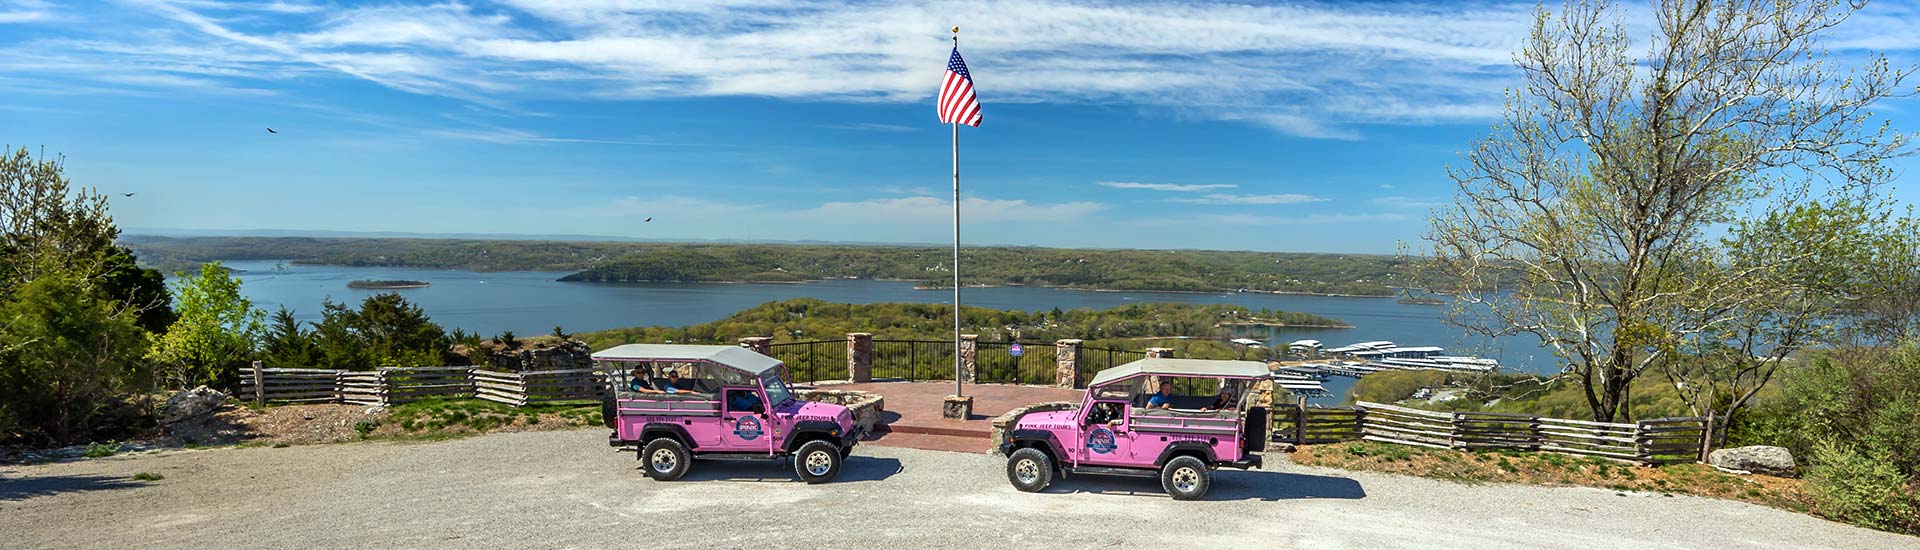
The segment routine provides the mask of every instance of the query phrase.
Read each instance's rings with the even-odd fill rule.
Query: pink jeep
[[[1159,478],[1165,491],[1178,500],[1198,499],[1208,491],[1215,467],[1258,468],[1266,437],[1267,410],[1264,403],[1251,402],[1255,383],[1269,378],[1269,369],[1260,362],[1158,358],[1149,358],[1101,371],[1090,383],[1079,409],[1028,414],[1018,420],[1000,449],[1009,457],[1007,473],[1012,484],[1021,491],[1036,492],[1048,486],[1056,474],[1078,473]]]
[[[784,379],[785,367],[779,360],[735,346],[626,344],[595,353],[592,359],[615,371],[611,377],[616,391],[603,402],[603,413],[610,428],[609,444],[616,447],[635,447],[648,477],[669,482],[685,475],[695,457],[773,460],[792,458],[796,474],[809,484],[832,481],[861,435],[853,423],[851,411],[844,406],[798,400]]]

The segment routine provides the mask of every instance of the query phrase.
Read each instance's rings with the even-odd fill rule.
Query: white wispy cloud
[[[1096,185],[1119,189],[1136,189],[1175,192],[1195,192],[1237,188],[1236,184],[1181,184],[1159,183],[1125,182],[1097,182]]]
[[[911,196],[842,202],[828,202],[814,208],[792,212],[788,216],[797,221],[832,223],[886,223],[923,224],[930,219],[943,219],[952,215],[952,202],[946,198],[926,196]],[[1014,222],[1053,223],[1079,220],[1105,209],[1106,205],[1094,202],[1036,203],[1018,199],[992,199],[968,197],[962,199],[960,206],[966,223],[991,223]]]
[[[1369,199],[1368,203],[1377,206],[1393,209],[1428,210],[1445,205],[1446,201],[1440,199],[1407,197],[1408,196],[1385,196]]]
[[[828,101],[927,102],[935,92],[953,14],[964,14],[962,50],[969,56],[984,104],[1038,102],[1128,104],[1170,116],[1242,121],[1294,135],[1341,139],[1363,137],[1355,127],[1364,124],[1421,124],[1483,118],[1498,107],[1499,92],[1512,77],[1507,59],[1523,33],[1530,4],[1365,4],[1227,5],[1168,0],[1116,4],[1089,0],[993,0],[985,2],[879,0],[870,2],[731,0],[538,2],[534,1],[397,3],[350,7],[291,1],[122,0],[161,17],[145,27],[92,29],[91,39],[19,43],[5,51],[49,53],[74,63],[38,67],[35,73],[90,80],[90,64],[122,64],[121,71],[198,72],[201,66],[219,69],[235,80],[290,79],[345,75],[402,91],[493,104],[562,99],[638,99],[745,95]]]
[[[990,122],[995,103],[1030,102],[1125,104],[1165,116],[1236,121],[1300,137],[1363,140],[1366,125],[1410,125],[1487,120],[1501,109],[1502,91],[1518,80],[1510,56],[1526,35],[1534,3],[1503,1],[1235,4],[1156,0],[1117,3],[1098,0],[872,1],[777,0],[501,1],[494,3],[419,1],[345,7],[310,1],[122,0],[159,18],[64,16],[68,19],[110,21],[119,26],[65,27],[88,34],[85,40],[0,41],[0,56],[44,57],[64,62],[38,63],[31,75],[90,81],[100,65],[118,65],[114,73],[171,72],[238,80],[278,80],[346,76],[409,92],[497,106],[551,100],[764,96],[799,100],[908,103],[929,101],[936,91],[950,24],[957,23]],[[1909,6],[1876,4],[1854,16],[1847,33],[1831,43],[1837,49],[1920,49],[1920,12]],[[37,24],[54,8],[42,0],[15,0],[0,4],[0,21]],[[95,10],[122,11],[118,4]]]
[[[1224,225],[1306,225],[1356,223],[1381,223],[1405,221],[1409,218],[1405,215],[1390,213],[1377,213],[1337,214],[1313,214],[1293,216],[1277,215],[1228,214],[1204,216],[1200,219]]]
[[[946,227],[942,224],[928,224],[928,220],[946,219],[952,214],[952,203],[946,198],[918,196],[825,202],[812,207],[795,208],[763,203],[719,200],[694,196],[668,194],[659,196],[625,196],[571,210],[576,215],[600,219],[639,222],[651,216],[657,223],[720,222],[770,224],[806,223],[868,229],[871,236],[928,230],[938,233]],[[1105,204],[1090,202],[1047,203],[1024,200],[968,197],[961,201],[966,224],[1047,224],[1082,220],[1106,208]]]
[[[1278,205],[1312,203],[1328,200],[1310,195],[1288,193],[1286,194],[1268,194],[1252,195],[1230,194],[1208,194],[1198,197],[1174,198],[1168,201],[1195,204],[1220,205]]]

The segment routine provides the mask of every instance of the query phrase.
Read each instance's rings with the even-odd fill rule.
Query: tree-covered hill
[[[810,340],[843,338],[847,332],[870,332],[887,339],[951,339],[951,308],[946,305],[902,303],[848,304],[811,299],[768,302],[713,322],[683,327],[635,327],[578,334],[595,349],[635,342],[732,343],[745,336],[772,336],[778,341]],[[1046,341],[1073,337],[1090,341],[1181,336],[1208,337],[1225,335],[1220,322],[1262,321],[1303,326],[1346,326],[1344,322],[1304,313],[1251,310],[1240,306],[1151,303],[1127,305],[1104,310],[1081,309],[1032,312],[966,307],[964,322],[966,330],[988,341]],[[1127,345],[1132,350],[1145,345]]]
[[[561,280],[593,282],[665,282],[726,281],[785,282],[843,278],[914,280],[931,287],[951,284],[950,249],[936,247],[843,245],[713,244],[375,238],[207,237],[182,238],[131,236],[122,240],[145,260],[168,270],[212,260],[281,260],[326,265],[455,268],[484,271],[517,270],[577,271]],[[1031,285],[1088,289],[1180,291],[1256,291],[1387,296],[1404,280],[1405,259],[1390,256],[1222,251],[1067,249],[1022,247],[976,247],[963,249],[963,283],[969,285]]]

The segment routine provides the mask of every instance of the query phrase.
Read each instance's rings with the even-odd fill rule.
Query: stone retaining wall
[[[1075,402],[1056,401],[1039,403],[1015,408],[995,418],[991,423],[992,428],[989,440],[990,449],[987,451],[991,454],[999,454],[1001,445],[1005,442],[1008,432],[1018,421],[1022,417],[1031,413],[1077,409],[1079,404]]]
[[[811,389],[798,391],[799,398],[804,400],[842,405],[852,409],[854,423],[862,429],[864,433],[872,433],[875,426],[884,410],[884,400],[881,395],[871,392],[852,390]]]

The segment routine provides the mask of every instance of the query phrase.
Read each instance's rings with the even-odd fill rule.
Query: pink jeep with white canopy
[[[1256,384],[1271,376],[1264,362],[1150,358],[1101,371],[1092,380],[1078,409],[1027,414],[1019,419],[1000,449],[1008,456],[1007,475],[1016,489],[1036,493],[1050,484],[1054,476],[1076,473],[1159,478],[1164,489],[1176,500],[1201,498],[1210,488],[1214,468],[1259,468],[1266,436],[1267,411],[1265,403],[1254,402]]]
[[[840,405],[799,400],[786,382],[784,365],[778,360],[745,348],[735,346],[628,344],[593,353],[592,358],[610,371],[615,390],[602,404],[613,447],[635,447],[649,477],[667,482],[685,475],[694,458],[720,458],[778,460],[792,458],[796,474],[809,484],[831,481],[860,437],[848,408]]]

